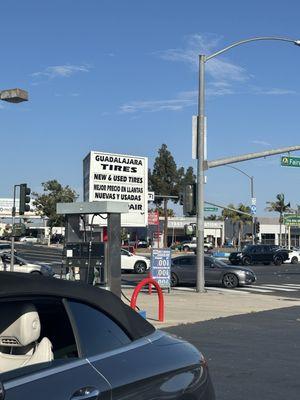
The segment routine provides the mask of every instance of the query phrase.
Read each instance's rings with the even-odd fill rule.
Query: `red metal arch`
[[[136,309],[136,304],[138,295],[141,290],[144,286],[149,285],[149,288],[152,284],[156,288],[158,296],[159,302],[159,307],[158,320],[161,322],[165,321],[164,320],[164,298],[162,290],[160,286],[154,279],[150,278],[145,278],[137,285],[134,291],[131,299],[130,306],[131,308]]]

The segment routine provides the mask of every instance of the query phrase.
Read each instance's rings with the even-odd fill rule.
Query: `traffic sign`
[[[251,198],[251,203],[252,205],[256,205],[256,198],[252,197],[254,198]]]
[[[300,215],[294,214],[285,214],[283,218],[283,221],[285,225],[298,226],[300,226]]]
[[[151,274],[152,278],[156,280],[159,285],[163,288],[170,288],[171,284],[171,249],[152,249],[151,260]]]
[[[254,214],[252,215],[256,214],[257,209],[256,205],[253,205],[252,203],[251,208],[251,214]]]
[[[153,191],[148,191],[148,202],[153,202],[155,199],[155,192]]]
[[[217,212],[218,210],[218,208],[216,207],[204,207],[204,211],[213,212]]]
[[[281,159],[281,166],[296,167],[300,167],[300,157],[296,157],[282,156]]]

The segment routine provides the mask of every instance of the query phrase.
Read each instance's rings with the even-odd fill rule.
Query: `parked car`
[[[172,400],[187,399],[214,400],[215,396],[206,361],[202,354],[193,346],[187,342],[165,332],[156,330],[150,323],[109,291],[81,283],[13,273],[0,272],[0,342],[1,346],[0,361],[0,398],[7,400],[21,399],[44,400],[95,399],[134,400],[167,399]]]
[[[191,240],[193,241],[185,241],[181,243],[178,247],[179,249],[184,251],[186,252],[190,251],[194,251],[196,254],[197,248],[197,241],[195,240]],[[213,244],[210,242],[205,242],[204,245],[204,251],[208,251],[214,248]]]
[[[24,236],[19,238],[21,239],[19,240],[20,242],[29,243],[36,243],[38,242],[38,238],[30,236]]]
[[[9,243],[1,243],[0,246],[0,256],[2,253],[6,253],[11,251],[11,244]]]
[[[234,252],[230,254],[229,259],[230,263],[234,265],[238,264],[249,265],[256,263],[263,263],[264,265],[268,265],[272,263],[276,265],[280,265],[284,262],[289,259],[289,251],[278,246],[274,245],[263,245],[251,245],[245,246],[241,252]]]
[[[29,273],[34,274],[48,276],[53,276],[54,274],[53,270],[50,265],[42,264],[37,264],[31,263],[20,257],[16,255],[14,257],[14,271],[17,272]],[[0,254],[0,271],[9,271],[10,267],[11,259],[11,254],[9,253],[4,253]]]
[[[124,270],[132,270],[136,273],[141,274],[145,273],[150,267],[150,260],[146,257],[137,255],[130,252],[122,248],[121,251],[121,269]]]
[[[211,256],[205,256],[205,283],[212,285],[221,285],[227,288],[234,288],[238,286],[249,285],[256,281],[256,277],[253,271],[248,268],[236,267],[231,266]],[[196,256],[180,256],[172,259],[171,272],[171,285],[176,286],[180,284],[196,284]]]
[[[139,240],[137,243],[137,248],[148,248],[148,246],[149,246],[147,241],[143,240]]]

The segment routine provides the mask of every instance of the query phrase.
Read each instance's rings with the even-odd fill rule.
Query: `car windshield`
[[[228,267],[229,267],[229,265],[222,261],[214,257],[212,257],[214,264],[221,268]]]

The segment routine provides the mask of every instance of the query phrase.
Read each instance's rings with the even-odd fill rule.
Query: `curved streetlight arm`
[[[229,165],[225,165],[225,166],[236,170],[248,177],[249,179],[253,179],[253,176],[248,175],[247,173],[240,169],[234,166]]]
[[[278,37],[266,36],[264,37],[256,37],[243,40],[234,43],[210,55],[205,57],[205,61],[209,61],[208,60],[217,56],[229,50],[234,47],[238,46],[245,43],[256,41],[261,41],[272,40],[288,42],[294,43],[296,45],[300,46],[300,40],[296,40],[282,37]]]

